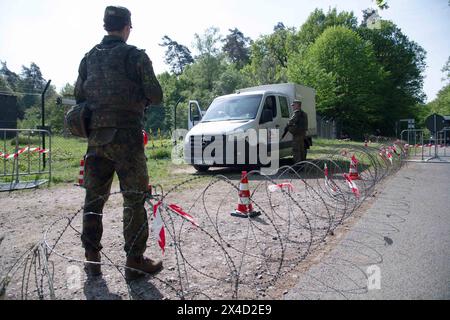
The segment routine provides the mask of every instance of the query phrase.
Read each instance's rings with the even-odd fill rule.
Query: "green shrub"
[[[25,146],[29,144],[31,146],[39,146],[42,142],[42,138],[37,136],[31,136],[29,137],[25,135],[19,135],[18,140],[19,145],[21,146]],[[10,144],[11,146],[15,146],[16,144],[16,138],[14,138],[10,140]],[[46,141],[48,144],[48,139],[46,136]]]
[[[170,159],[171,157],[171,148],[164,147],[162,148],[151,149],[149,153],[149,158],[152,159]]]

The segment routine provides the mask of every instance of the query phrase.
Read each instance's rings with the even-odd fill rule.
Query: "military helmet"
[[[103,22],[104,20],[104,29],[107,31],[119,31],[123,29],[127,25],[131,25],[131,12],[127,8],[119,6],[108,6],[105,10],[104,17]]]
[[[65,125],[72,135],[85,138],[88,138],[89,134],[89,124],[91,115],[91,111],[87,105],[88,104],[84,102],[74,106],[69,110],[65,116]]]

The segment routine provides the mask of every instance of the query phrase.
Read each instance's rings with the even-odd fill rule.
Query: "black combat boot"
[[[142,256],[131,256],[127,257],[125,274],[126,280],[134,280],[141,277],[145,276],[147,274],[154,274],[158,272],[163,269],[162,261],[155,261],[149,258],[145,257],[141,255]]]
[[[102,274],[101,269],[101,265],[99,264],[89,263],[85,263],[84,269],[89,276],[98,276]],[[92,262],[101,262],[101,255],[99,251],[94,251],[86,250],[85,253],[86,260]]]

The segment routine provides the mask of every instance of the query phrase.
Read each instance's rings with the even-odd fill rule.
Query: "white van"
[[[193,165],[199,171],[205,171],[212,166],[222,167],[238,165],[237,159],[245,158],[245,164],[254,164],[250,161],[254,153],[248,147],[244,150],[236,146],[243,141],[239,141],[240,137],[248,139],[244,134],[253,130],[257,132],[261,129],[279,129],[279,154],[280,158],[292,156],[292,135],[288,132],[282,140],[282,135],[290,117],[293,113],[291,105],[293,100],[298,99],[302,100],[302,110],[308,114],[308,135],[305,142],[307,150],[312,144],[311,137],[316,135],[316,118],[315,95],[314,89],[293,83],[285,83],[259,86],[255,87],[240,89],[236,93],[215,98],[205,113],[202,111],[197,101],[189,100],[189,110],[188,114],[189,130],[184,141],[184,157],[186,162]],[[217,139],[223,139],[224,143],[222,150],[214,150],[208,153],[202,152]],[[233,151],[227,153],[226,143],[234,143]],[[233,135],[234,141],[229,139]]]

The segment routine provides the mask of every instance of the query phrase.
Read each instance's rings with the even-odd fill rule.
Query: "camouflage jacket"
[[[102,42],[89,51],[82,60],[79,67],[79,73],[75,88],[75,96],[77,103],[87,101],[92,113],[90,128],[96,137],[89,137],[90,145],[102,145],[111,141],[117,128],[141,128],[145,107],[151,104],[156,105],[161,103],[163,97],[162,90],[153,70],[152,63],[145,51],[126,44],[120,37],[107,35],[103,38]],[[103,132],[94,133],[99,130]],[[96,142],[90,140],[101,140]]]
[[[306,113],[304,111],[300,110],[296,110],[293,114],[289,120],[288,125],[288,131],[294,135],[306,135],[306,132],[308,128],[308,117]]]

